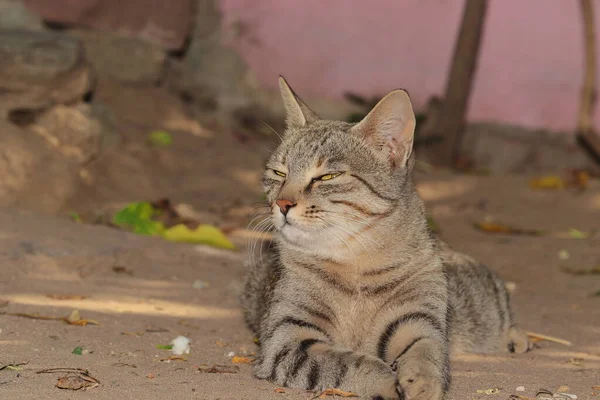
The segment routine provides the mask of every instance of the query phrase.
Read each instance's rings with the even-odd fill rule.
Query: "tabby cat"
[[[266,260],[252,266],[242,298],[246,321],[259,338],[260,346],[254,368],[255,376],[286,386],[314,390],[333,388],[354,392],[369,399],[442,400],[450,385],[449,350],[472,352],[526,352],[530,347],[528,337],[516,328],[510,311],[508,293],[503,282],[487,269],[469,257],[455,251],[432,235],[426,221],[424,205],[417,193],[411,175],[414,166],[413,141],[415,117],[407,91],[396,90],[385,96],[359,124],[322,120],[300,100],[284,79],[280,78],[279,83],[287,114],[287,128],[280,144],[266,165],[263,182],[275,231],[272,248]]]

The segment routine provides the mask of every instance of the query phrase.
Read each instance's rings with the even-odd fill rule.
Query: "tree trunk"
[[[600,136],[593,130],[593,117],[596,100],[596,58],[594,16],[592,0],[580,0],[584,32],[585,71],[581,94],[580,104],[577,127],[577,132],[579,136],[598,157],[600,157]]]
[[[446,84],[446,90],[439,116],[431,128],[432,132],[423,132],[424,136],[438,137],[441,139],[436,143],[431,145],[428,152],[428,161],[435,165],[450,167],[454,165],[460,146],[465,126],[465,116],[469,100],[473,79],[476,68],[488,0],[467,0],[463,15],[462,23],[456,43],[451,67]]]

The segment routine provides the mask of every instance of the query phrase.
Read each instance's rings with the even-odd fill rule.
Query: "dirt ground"
[[[0,342],[0,367],[13,363],[28,363],[16,369],[0,369],[0,398],[5,399],[255,399],[308,399],[314,394],[286,388],[284,393],[275,393],[275,385],[252,378],[249,364],[239,364],[238,374],[199,373],[201,364],[233,366],[230,355],[251,355],[256,350],[251,333],[244,327],[237,299],[242,286],[247,255],[243,240],[235,252],[201,246],[169,243],[159,239],[138,236],[104,226],[74,223],[65,215],[74,210],[90,221],[102,208],[119,203],[167,197],[177,203],[189,203],[213,224],[245,224],[250,206],[261,199],[258,181],[260,166],[274,142],[232,131],[225,133],[200,127],[177,98],[164,99],[165,93],[148,88],[142,97],[139,90],[101,93],[97,96],[114,109],[120,132],[127,131],[126,139],[88,166],[79,191],[59,216],[45,216],[18,210],[0,210]],[[565,268],[590,269],[600,265],[600,236],[584,239],[487,234],[475,230],[472,224],[489,216],[515,227],[564,232],[573,227],[584,232],[600,228],[600,181],[594,179],[587,190],[536,191],[529,188],[527,176],[475,176],[433,171],[416,173],[420,191],[441,230],[441,235],[452,245],[484,261],[507,280],[518,284],[513,303],[517,319],[526,330],[570,340],[573,346],[541,341],[532,352],[522,355],[460,356],[453,360],[453,385],[449,400],[506,399],[512,394],[533,398],[537,389],[557,390],[561,385],[580,399],[600,399],[600,358],[600,295],[600,276],[563,273]],[[39,370],[60,367],[85,367],[101,384],[83,393],[55,388],[59,374],[36,374]],[[155,346],[168,344],[180,334],[192,339],[191,350],[185,361],[161,361],[172,354]],[[98,320],[101,325],[75,326],[60,321],[32,319],[7,314],[24,313],[63,317],[76,308],[84,319]],[[148,129],[168,128],[174,135],[174,144],[166,149],[150,149],[143,141]],[[497,387],[499,394],[477,393]],[[197,280],[209,283],[207,287],[195,288]],[[76,347],[82,347],[83,355],[72,354]],[[516,392],[517,386],[525,386],[525,392]],[[67,296],[85,296],[78,300]]]

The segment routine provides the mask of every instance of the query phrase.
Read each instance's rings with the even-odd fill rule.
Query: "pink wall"
[[[261,83],[269,87],[275,87],[278,74],[283,74],[301,95],[340,98],[344,91],[353,91],[365,95],[379,95],[399,86],[408,89],[417,107],[423,106],[429,96],[442,94],[464,3],[457,0],[373,0],[367,1],[351,0],[220,0],[231,43],[239,49]],[[479,65],[468,115],[470,120],[487,120],[507,122],[533,127],[546,127],[558,130],[574,130],[583,64],[582,28],[578,1],[520,0],[490,0]],[[600,29],[600,0],[595,0],[596,18]],[[600,115],[596,115],[596,126],[600,128]]]

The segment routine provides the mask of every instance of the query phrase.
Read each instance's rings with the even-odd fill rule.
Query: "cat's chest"
[[[380,307],[379,302],[372,299],[366,299],[359,296],[335,303],[334,308],[335,316],[332,335],[334,340],[342,346],[355,350],[362,349],[368,344],[375,333],[373,328],[377,325],[378,311]]]

